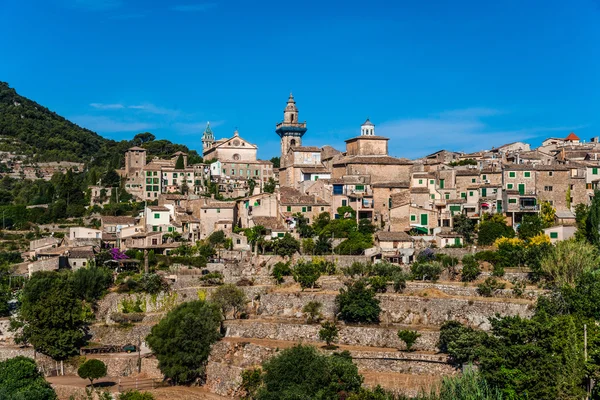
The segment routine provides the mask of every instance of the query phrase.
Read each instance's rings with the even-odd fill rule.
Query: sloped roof
[[[280,204],[283,205],[329,205],[328,203],[316,196],[310,195],[305,194],[293,188],[289,187],[281,187],[280,190]]]
[[[123,216],[101,216],[101,223],[104,225],[135,225],[136,219],[135,217]]]
[[[283,231],[287,229],[279,217],[260,216],[256,216],[251,218],[255,225],[259,225],[269,230],[274,231]]]
[[[579,141],[580,139],[579,137],[572,132],[563,140],[568,141]]]
[[[380,231],[376,233],[377,239],[380,241],[397,241],[412,242],[413,238],[405,232],[401,231],[397,232]]]

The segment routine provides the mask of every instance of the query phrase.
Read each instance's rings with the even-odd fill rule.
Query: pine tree
[[[183,156],[184,155],[180,154],[177,159],[176,162],[175,169],[180,170],[185,168]]]

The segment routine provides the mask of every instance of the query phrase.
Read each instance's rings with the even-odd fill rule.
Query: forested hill
[[[87,129],[80,127],[61,116],[41,105],[20,95],[5,82],[0,82],[0,150],[13,151],[33,157],[38,161],[88,161],[104,146],[112,142]]]

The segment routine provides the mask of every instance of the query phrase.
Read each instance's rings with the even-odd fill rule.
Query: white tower
[[[367,119],[361,126],[361,136],[375,136],[375,126],[367,117]]]

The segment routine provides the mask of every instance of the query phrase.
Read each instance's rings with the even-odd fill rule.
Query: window
[[[302,211],[303,213],[306,212],[307,208],[306,210],[306,207],[302,207]]]
[[[419,179],[418,183],[421,184],[422,184],[423,180],[421,179]]]
[[[553,171],[549,171],[548,174],[548,176],[553,176]]]
[[[333,185],[333,194],[335,195],[339,195],[343,194],[343,185],[339,185]]]
[[[512,183],[508,183],[507,185],[507,189],[509,190],[513,189],[513,185]]]
[[[524,177],[526,178],[530,178],[531,176],[531,172],[529,171],[525,171],[524,173]]]
[[[435,182],[432,178],[429,182],[431,185],[435,184]]]
[[[147,184],[151,184],[152,182],[152,178],[147,178],[146,181]]]
[[[311,212],[312,210],[312,206],[308,206],[307,209],[307,211]]]
[[[550,232],[550,238],[553,239],[558,239],[558,232]]]
[[[544,191],[553,191],[553,186],[544,186]]]
[[[346,206],[347,204],[347,200],[342,200],[342,206]]]
[[[597,175],[598,173],[598,168],[592,168],[592,173],[593,175]]]
[[[284,237],[284,233],[277,233],[277,237],[280,238]]]
[[[439,182],[439,186],[442,190],[444,187],[445,181],[444,179],[440,179]]]
[[[159,229],[158,228],[157,226],[153,226],[152,230],[154,231],[152,232],[155,232]]]
[[[73,266],[76,266],[78,264],[75,262],[73,262]]]
[[[410,220],[411,222],[415,222],[416,220],[416,215],[412,214],[410,216]]]
[[[152,176],[152,172],[151,171],[147,171],[146,174],[146,176]]]
[[[487,175],[482,175],[482,178],[484,181],[487,180]]]
[[[176,178],[178,176],[177,173],[173,173],[173,178]]]
[[[474,196],[474,192],[473,191],[469,191],[469,196],[472,197]]]
[[[81,264],[84,266],[86,266],[86,261],[85,261]]]
[[[431,199],[434,200],[435,199],[435,195],[433,194],[431,194]]]
[[[364,185],[355,185],[355,190],[358,191],[364,191]]]
[[[241,240],[240,239],[236,239],[236,244],[241,244]]]
[[[153,182],[151,183],[158,184],[159,183],[159,179],[157,178],[153,178]]]
[[[461,192],[461,198],[466,198],[467,196],[466,197],[466,192]]]
[[[476,183],[476,178],[472,178],[471,181],[471,183]]]
[[[324,207],[321,207],[321,211],[324,211]]]
[[[516,204],[517,203],[517,199],[515,198],[509,198],[508,201],[508,203],[512,204]]]
[[[168,232],[172,232],[173,230],[173,228],[172,227],[168,227]]]
[[[155,170],[153,173],[153,176],[157,176],[157,172]]]
[[[160,219],[160,214],[159,213],[155,213],[154,215],[154,219]]]
[[[287,206],[287,211],[290,212],[292,211],[292,207],[291,206]]]
[[[450,193],[446,193],[445,195],[445,199],[450,199]]]
[[[217,208],[217,213],[220,213],[220,208]]]
[[[592,189],[592,184],[591,183],[587,183],[586,185],[586,189]]]
[[[514,172],[509,172],[509,176],[510,178],[514,178],[516,177],[516,173]]]

